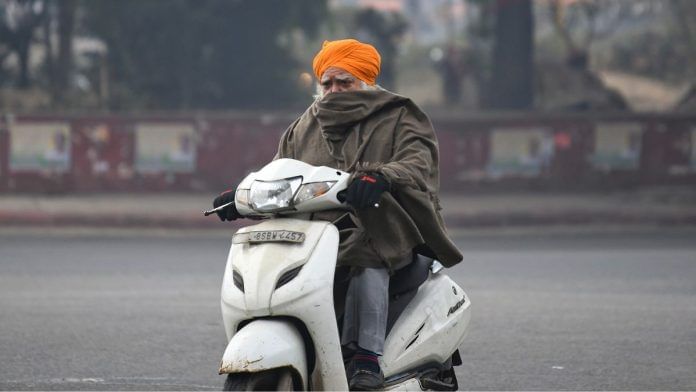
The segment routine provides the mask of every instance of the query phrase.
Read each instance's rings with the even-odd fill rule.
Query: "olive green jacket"
[[[447,235],[441,215],[438,194],[439,183],[438,146],[436,137],[428,117],[409,99],[384,90],[330,93],[314,103],[286,130],[281,139],[276,158],[294,158],[316,166],[327,166],[350,172],[355,176],[365,172],[381,173],[391,184],[390,192],[383,194],[379,208],[360,210],[347,214],[343,211],[331,211],[316,214],[315,219],[327,219],[335,222],[340,233],[339,265],[367,267],[401,267],[414,251],[438,259],[444,266],[451,266],[461,261],[462,255]]]

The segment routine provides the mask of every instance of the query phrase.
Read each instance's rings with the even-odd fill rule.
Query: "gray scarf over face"
[[[413,251],[438,259],[444,266],[451,266],[461,261],[462,255],[447,235],[441,215],[438,196],[439,183],[438,146],[436,137],[428,117],[409,99],[384,90],[331,93],[313,103],[303,115],[290,125],[281,138],[276,158],[292,158],[317,166],[327,166],[350,172],[355,176],[368,172],[378,172],[392,184],[390,192],[383,194],[379,207],[347,213],[343,211],[329,211],[315,214],[315,219],[331,220],[338,226],[340,234],[339,265],[366,267],[400,267]]]

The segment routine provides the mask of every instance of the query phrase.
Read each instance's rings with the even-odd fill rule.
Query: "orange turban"
[[[344,70],[350,73],[359,79],[370,85],[374,85],[380,70],[381,57],[375,48],[371,45],[362,43],[354,39],[343,39],[345,40],[328,41],[324,41],[322,48],[317,54],[313,61],[313,69],[316,76],[319,80],[328,67],[336,67]]]

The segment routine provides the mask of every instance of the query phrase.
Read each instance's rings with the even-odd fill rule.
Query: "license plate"
[[[305,234],[301,232],[282,230],[270,230],[268,231],[252,231],[245,233],[239,233],[234,235],[233,239],[233,243],[247,243],[252,244],[277,242],[302,243],[305,239]]]

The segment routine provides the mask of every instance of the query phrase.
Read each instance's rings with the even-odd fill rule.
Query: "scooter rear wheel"
[[[272,369],[264,371],[251,373],[229,373],[223,388],[224,391],[292,391],[296,390],[293,378],[293,374],[289,368],[282,368],[278,369]]]

